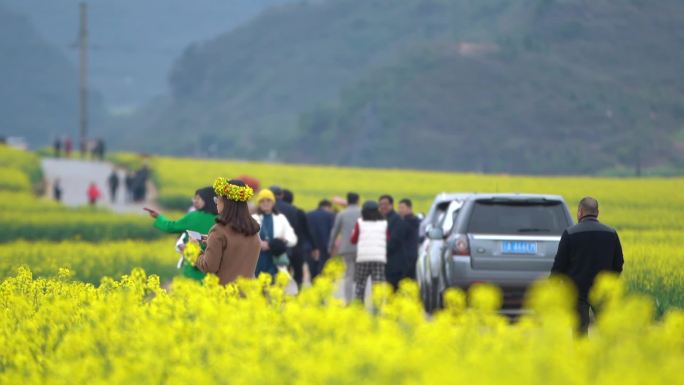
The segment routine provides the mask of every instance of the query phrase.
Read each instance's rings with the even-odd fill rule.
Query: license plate
[[[501,245],[501,250],[503,254],[537,254],[537,242],[515,241],[503,241]]]

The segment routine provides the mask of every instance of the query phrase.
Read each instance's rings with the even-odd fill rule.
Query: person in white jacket
[[[267,273],[275,276],[278,270],[273,258],[278,257],[286,252],[286,248],[291,247],[297,244],[297,237],[292,227],[285,216],[277,212],[275,208],[275,196],[269,189],[263,189],[257,195],[255,199],[258,206],[257,211],[253,216],[260,226],[261,250],[257,264],[255,275],[257,276],[261,273]]]
[[[378,204],[373,201],[368,201],[364,203],[361,212],[361,218],[357,221],[350,240],[352,244],[357,245],[357,253],[354,273],[355,293],[356,299],[363,302],[368,275],[370,276],[373,284],[385,281],[385,267],[387,260],[388,223],[380,213],[378,209]]]

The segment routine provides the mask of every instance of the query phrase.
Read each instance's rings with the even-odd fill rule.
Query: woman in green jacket
[[[179,219],[175,221],[170,219],[154,210],[146,208],[152,218],[155,218],[154,227],[164,232],[180,234],[188,230],[198,232],[206,235],[215,223],[215,219],[218,213],[214,199],[216,195],[212,187],[205,187],[197,190],[192,201],[194,210],[189,212]],[[181,270],[183,276],[199,280],[203,279],[205,274],[190,264],[184,261]]]

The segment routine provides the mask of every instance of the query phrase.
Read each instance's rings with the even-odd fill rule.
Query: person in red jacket
[[[100,190],[94,182],[91,182],[88,188],[87,193],[88,200],[90,205],[93,206],[97,203],[98,200],[101,196],[102,195]]]

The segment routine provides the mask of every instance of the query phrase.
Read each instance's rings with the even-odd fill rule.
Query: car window
[[[448,234],[451,230],[458,214],[460,210],[463,205],[463,201],[456,200],[449,203],[448,207],[443,216],[442,221],[440,225],[442,228],[444,234]]]
[[[484,200],[475,202],[470,218],[467,231],[471,233],[514,234],[560,235],[568,225],[564,205],[559,201],[513,201]]]
[[[446,202],[441,202],[437,205],[435,209],[435,213],[433,216],[431,225],[434,227],[439,226],[442,222],[447,209],[448,209],[450,202],[448,201]]]

